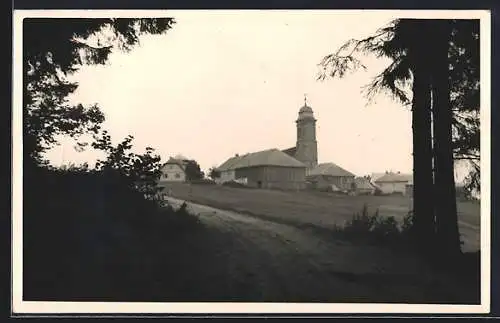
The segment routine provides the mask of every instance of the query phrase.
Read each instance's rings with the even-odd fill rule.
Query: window
[[[164,174],[164,178],[168,178],[168,174]]]
[[[176,178],[180,178],[180,174],[178,173],[176,173],[175,176]]]

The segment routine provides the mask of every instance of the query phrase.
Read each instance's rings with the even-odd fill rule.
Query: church
[[[318,164],[318,144],[316,138],[316,121],[312,108],[308,106],[306,98],[304,98],[304,105],[300,108],[296,122],[297,134],[296,146],[282,150],[274,148],[242,155],[237,154],[227,160],[216,169],[220,172],[220,177],[215,181],[220,184],[231,181],[235,181],[254,188],[285,189],[300,190],[309,187],[315,189],[327,189],[343,191],[351,190],[356,175],[331,162]]]

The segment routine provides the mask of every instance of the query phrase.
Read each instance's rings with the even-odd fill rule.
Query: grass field
[[[171,190],[171,195],[174,197],[220,208],[262,216],[283,223],[311,225],[327,228],[332,228],[336,225],[341,225],[352,218],[353,214],[361,211],[363,205],[367,205],[369,213],[373,214],[378,208],[380,216],[392,216],[401,221],[412,207],[412,198],[400,196],[355,196],[339,195],[332,193],[305,191],[297,192],[257,189],[237,188],[214,185],[175,183],[161,184],[166,187],[166,191]],[[461,234],[466,237],[467,243],[466,249],[473,251],[479,249],[480,204],[476,202],[464,202],[457,202],[459,212],[459,222]]]

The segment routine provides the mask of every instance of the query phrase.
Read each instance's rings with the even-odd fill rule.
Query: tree
[[[434,218],[432,194],[432,151],[430,97],[430,72],[425,61],[427,55],[424,49],[425,36],[423,39],[421,32],[428,30],[427,26],[424,22],[417,20],[395,20],[385,27],[377,31],[374,35],[361,40],[350,39],[336,53],[324,57],[320,64],[323,68],[323,72],[319,78],[324,80],[327,76],[342,78],[349,72],[362,68],[366,69],[362,62],[353,55],[357,53],[372,53],[379,57],[385,57],[392,60],[391,64],[366,87],[368,98],[372,99],[374,95],[383,92],[387,93],[404,104],[412,106],[413,157],[414,173],[414,196],[415,232],[420,237],[425,237],[420,245],[424,251],[432,249],[432,240],[434,228]],[[409,98],[407,87],[411,84],[412,99]]]
[[[161,157],[154,153],[154,149],[148,146],[144,154],[136,154],[131,152],[133,136],[127,136],[122,142],[115,146],[112,145],[110,136],[107,131],[103,131],[100,136],[96,136],[96,141],[92,143],[92,147],[106,152],[107,156],[105,160],[98,160],[96,164],[96,170],[106,173],[112,172],[126,179],[132,188],[144,194],[144,197],[149,200],[153,200],[159,203],[163,203],[163,199],[159,196],[162,189],[157,184],[161,174]]]
[[[200,167],[200,165],[194,160],[188,160],[185,167],[186,179],[189,181],[193,181],[200,180],[204,178],[204,174]]]
[[[216,167],[213,167],[209,169],[209,177],[213,180],[218,179],[216,178],[220,178],[221,174],[220,175],[220,171],[218,171]]]
[[[362,40],[350,40],[334,54],[326,56],[321,63],[325,70],[319,78],[343,76],[349,71],[366,67],[352,54],[359,53],[373,53],[379,57],[386,57],[392,60],[391,64],[366,87],[368,98],[372,99],[376,93],[386,92],[406,105],[412,104],[412,118],[414,153],[414,199],[415,229],[427,243],[433,231],[434,221],[438,221],[437,230],[447,251],[453,253],[459,244],[453,171],[453,158],[478,159],[479,143],[479,120],[474,113],[479,110],[479,63],[478,22],[457,20],[416,20],[402,19],[393,21],[387,26],[377,31],[375,35]],[[479,178],[479,167],[473,167],[469,179],[469,187],[477,185]],[[436,201],[436,220],[432,204],[432,197],[435,193],[439,195]],[[432,124],[434,129],[434,136],[430,135]],[[410,101],[409,91],[414,96]],[[346,51],[351,51],[346,55],[341,54]],[[432,122],[430,116],[431,110],[433,115]],[[436,189],[432,188],[434,180]],[[411,91],[407,90],[411,83]]]
[[[111,18],[88,19],[78,18],[71,19],[30,18],[23,21],[23,97],[24,143],[25,161],[39,164],[43,162],[42,153],[57,143],[55,135],[67,135],[76,138],[85,133],[97,134],[105,117],[97,106],[84,107],[80,104],[73,107],[66,98],[77,89],[78,84],[69,81],[67,77],[78,70],[83,64],[105,64],[111,52],[115,49],[129,51],[139,43],[139,36],[143,34],[160,34],[171,28],[174,22],[173,18],[157,18],[135,19]],[[78,143],[83,148],[87,143]]]
[[[459,234],[454,173],[452,125],[453,121],[453,113],[450,98],[450,73],[448,56],[452,32],[452,24],[450,20],[432,21],[431,26],[435,27],[432,34],[434,55],[429,64],[432,69],[432,103],[434,147],[434,178],[435,188],[434,193],[438,202],[436,206],[436,228],[439,241],[437,245],[444,251],[439,254],[449,257],[454,257],[460,254],[460,239]]]

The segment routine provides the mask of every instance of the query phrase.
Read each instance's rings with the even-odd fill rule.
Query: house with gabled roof
[[[301,162],[275,148],[242,155],[237,155],[229,159],[217,168],[220,173],[220,177],[215,182],[222,183],[232,181],[242,182],[251,187],[259,188],[299,190],[305,188],[305,174],[306,166]]]
[[[405,174],[398,172],[386,172],[384,175],[378,178],[374,181],[381,190],[383,194],[391,194],[398,193],[403,195],[407,195],[407,186],[413,183],[413,174]]]
[[[363,177],[356,177],[354,180],[354,190],[353,192],[357,195],[374,195],[378,188],[375,184],[371,182],[371,178],[369,176],[365,176]]]
[[[170,157],[161,167],[161,171],[160,182],[186,182],[186,166],[189,160],[185,157],[181,155],[178,155],[174,157]]]
[[[348,191],[353,189],[353,182],[354,184],[355,175],[341,167],[331,162],[327,163],[322,163],[310,170],[305,179],[311,184],[312,188],[319,189],[325,189],[330,188],[334,191],[338,190],[343,191]]]

